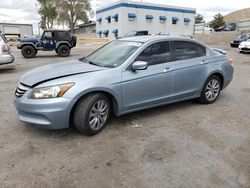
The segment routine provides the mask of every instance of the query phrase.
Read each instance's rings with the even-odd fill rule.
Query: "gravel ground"
[[[22,188],[33,187],[51,187],[55,188],[84,187],[141,187],[145,188],[150,187],[205,187],[246,188],[250,186],[250,54],[239,54],[237,49],[232,49],[225,45],[213,46],[229,50],[229,54],[234,60],[235,68],[234,81],[224,90],[216,103],[209,105],[203,105],[190,101],[165,106],[129,114],[121,117],[113,117],[104,131],[100,134],[92,137],[82,136],[75,129],[57,130],[44,130],[22,123],[18,120],[13,102],[13,93],[19,78],[22,74],[31,69],[39,66],[77,58],[89,54],[99,45],[84,45],[73,49],[70,58],[60,58],[53,52],[41,52],[33,59],[25,59],[21,56],[20,51],[13,50],[16,59],[14,65],[0,66],[0,177],[1,187],[18,187]]]

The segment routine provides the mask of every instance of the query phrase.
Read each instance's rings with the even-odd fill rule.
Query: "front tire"
[[[36,55],[37,51],[33,46],[26,46],[22,47],[22,52],[21,50],[22,55],[26,58],[32,58]]]
[[[68,57],[70,54],[70,50],[69,46],[65,45],[60,45],[56,51],[59,56],[64,57]]]
[[[78,102],[76,106],[73,118],[75,128],[79,130],[81,134],[88,135],[93,135],[97,134],[102,131],[105,127],[108,120],[110,116],[110,103],[107,97],[103,94],[99,93],[94,93],[96,94],[91,94],[81,99]]]
[[[214,75],[213,75],[209,77],[204,85],[201,95],[199,99],[199,102],[203,104],[209,104],[214,103],[217,99],[219,97],[222,86],[222,84],[221,80],[218,76]]]

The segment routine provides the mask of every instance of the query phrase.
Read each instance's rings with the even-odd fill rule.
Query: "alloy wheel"
[[[109,110],[108,105],[106,101],[101,99],[96,102],[95,102],[90,111],[89,118],[89,126],[94,130],[99,130],[105,123],[108,117]]]
[[[205,92],[207,100],[212,101],[213,101],[218,97],[220,90],[220,83],[217,79],[213,79],[211,80],[207,83],[207,84]]]

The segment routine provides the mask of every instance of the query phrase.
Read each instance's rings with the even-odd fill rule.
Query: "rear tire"
[[[110,116],[110,102],[107,97],[103,94],[99,93],[95,93],[87,96],[79,100],[76,106],[73,118],[75,128],[79,130],[79,132],[85,135],[93,135],[97,134],[102,131],[105,127],[108,120]]]
[[[56,49],[57,54],[62,57],[66,57],[70,55],[70,48],[66,45],[61,45],[57,48],[59,49]]]
[[[209,104],[214,103],[217,99],[219,97],[222,86],[222,83],[219,77],[215,75],[213,75],[208,78],[203,87],[203,89],[201,95],[199,99],[199,102],[203,104]]]
[[[22,46],[21,52],[23,56],[23,57],[28,58],[32,58],[36,55],[37,51],[33,46],[24,46],[23,48]]]

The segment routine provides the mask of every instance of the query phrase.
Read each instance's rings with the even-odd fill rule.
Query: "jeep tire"
[[[54,51],[56,51],[58,55],[62,57],[66,57],[70,55],[70,47],[69,49],[68,45],[61,45]]]
[[[29,45],[22,47],[21,51],[22,55],[26,58],[32,58],[36,55],[37,51],[33,46]]]

